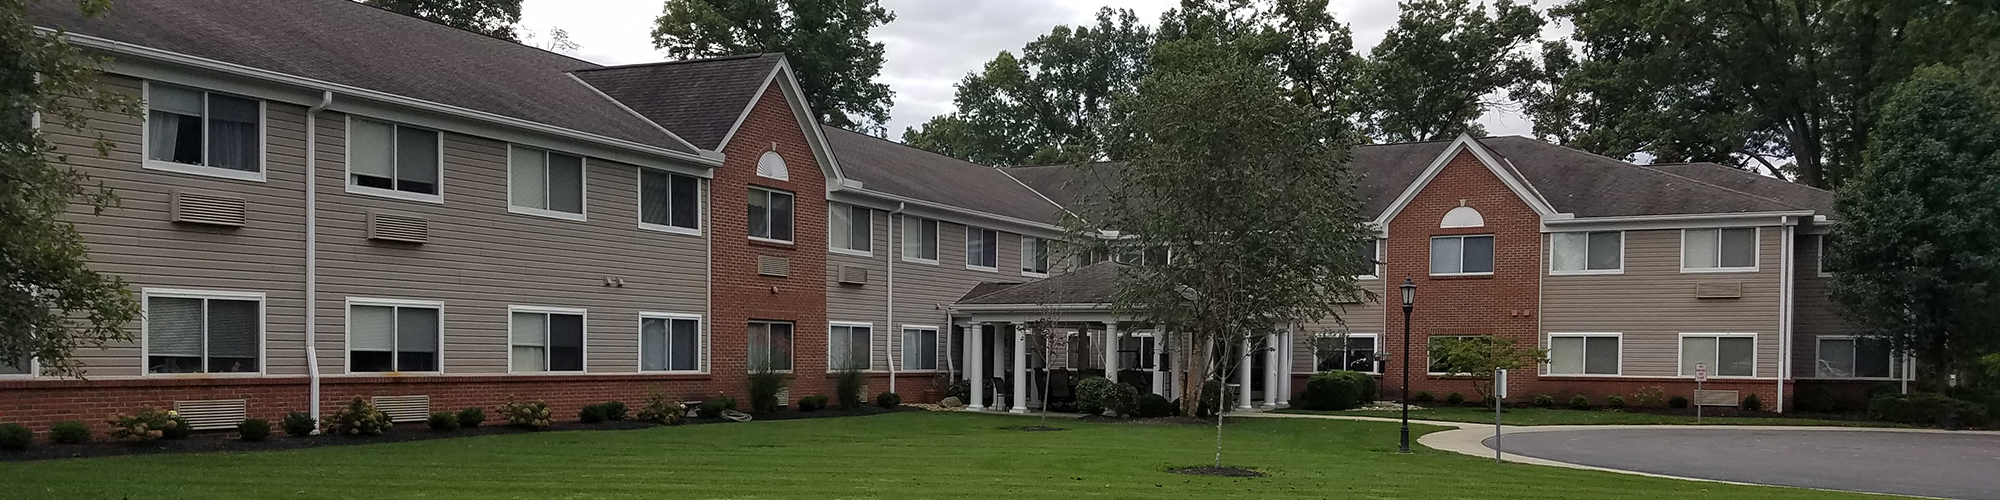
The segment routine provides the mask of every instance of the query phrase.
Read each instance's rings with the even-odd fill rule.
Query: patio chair
[[[990,394],[990,400],[995,408],[1006,409],[1010,406],[1011,401],[1005,399],[1011,395],[1011,385],[1004,377],[997,376],[993,377],[988,385]]]
[[[1074,383],[1068,369],[1055,369],[1050,372],[1048,399],[1050,404],[1066,403],[1074,400]]]

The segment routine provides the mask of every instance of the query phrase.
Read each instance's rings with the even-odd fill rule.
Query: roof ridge
[[[1647,165],[1640,165],[1634,164],[1633,166],[1638,167],[1644,170],[1684,180],[1701,185],[1749,197],[1755,199],[1766,201],[1797,209],[1813,210],[1811,207],[1805,207],[1786,201],[1767,197],[1708,182],[1698,179],[1666,171]]]
[[[739,54],[706,58],[660,61],[609,66],[599,65],[599,67],[572,71],[573,72],[585,72],[636,68],[715,62],[759,58],[777,53],[757,52],[758,53]]]

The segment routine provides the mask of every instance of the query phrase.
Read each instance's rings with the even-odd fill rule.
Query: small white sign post
[[[1494,378],[1495,441],[1494,446],[1496,464],[1502,462],[1501,439],[1502,434],[1501,417],[1501,401],[1507,397],[1507,369],[1497,369]]]
[[[1697,362],[1695,369],[1695,379],[1697,383],[1697,389],[1695,393],[1694,404],[1696,408],[1697,418],[1697,424],[1700,424],[1702,420],[1702,401],[1700,398],[1702,394],[1702,386],[1707,377],[1707,366],[1705,362]]]

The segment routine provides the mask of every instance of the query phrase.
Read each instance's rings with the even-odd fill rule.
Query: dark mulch
[[[1167,472],[1179,474],[1228,477],[1264,477],[1268,475],[1261,472],[1246,469],[1231,467],[1199,466],[1197,467],[1190,467],[1171,469]]]

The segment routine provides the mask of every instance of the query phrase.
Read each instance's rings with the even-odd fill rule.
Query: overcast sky
[[[1094,12],[1101,6],[1135,9],[1140,19],[1153,23],[1164,10],[1178,4],[1178,0],[880,0],[882,5],[895,13],[897,20],[874,31],[871,37],[886,44],[886,62],[880,79],[895,91],[888,136],[899,139],[904,128],[922,123],[933,116],[952,111],[953,84],[1003,50],[1015,51],[1056,25],[1094,23]],[[569,54],[600,64],[611,65],[664,61],[664,54],[652,47],[650,34],[654,20],[663,10],[664,0],[524,0],[522,26],[532,33],[532,43],[543,45],[551,28],[563,28],[578,48]],[[1358,49],[1364,52],[1379,42],[1396,21],[1398,8],[1394,0],[1334,0],[1332,8],[1337,18],[1351,27]],[[1490,133],[1498,135],[1529,134],[1532,125],[1512,113],[1496,112],[1481,119]],[[1544,37],[1559,36],[1553,29]]]

